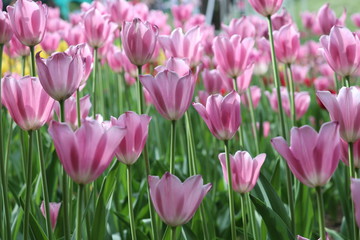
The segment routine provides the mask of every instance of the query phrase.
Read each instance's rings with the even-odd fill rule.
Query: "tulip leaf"
[[[313,206],[311,199],[311,189],[308,187],[300,183],[299,190],[296,200],[295,211],[295,216],[296,232],[303,234],[303,236],[311,236],[312,225],[314,217],[314,213]]]
[[[185,240],[194,240],[198,239],[195,234],[191,229],[192,228],[188,227],[186,224],[182,226],[182,231],[181,229],[182,236],[183,236]]]

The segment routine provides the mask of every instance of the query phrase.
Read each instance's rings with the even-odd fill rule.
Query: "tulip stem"
[[[26,62],[26,56],[22,56],[22,76],[25,76]]]
[[[271,55],[273,71],[275,87],[276,87],[277,97],[278,103],[279,115],[281,127],[281,132],[284,139],[287,139],[287,135],[285,121],[283,108],[280,87],[280,82],[277,64],[276,59],[274,43],[273,34],[273,30],[271,16],[270,14],[267,18],[268,22],[269,39],[271,48]],[[287,184],[287,190],[288,202],[290,210],[291,222],[291,229],[294,234],[295,231],[295,206],[294,197],[292,189],[292,174],[288,166],[286,164]]]
[[[354,178],[356,178],[355,174],[354,159],[353,143],[352,142],[348,142],[348,152],[349,170],[349,179]],[[353,215],[352,224],[353,232],[354,236],[353,234],[355,240],[358,239],[357,229],[355,213],[354,208],[354,204],[352,200],[351,202],[351,207]],[[348,185],[347,187],[349,187]]]
[[[83,184],[79,184],[78,189],[77,210],[77,219],[76,234],[76,238],[77,240],[81,240],[82,239],[81,237],[82,233],[81,229],[82,215],[82,206],[84,191],[84,186]]]
[[[224,140],[224,145],[226,157],[226,166],[227,172],[228,186],[229,206],[230,215],[231,231],[232,240],[236,240],[236,227],[235,222],[234,205],[234,201],[232,185],[232,179],[231,168],[229,151],[228,140]]]
[[[40,130],[37,130],[36,133],[38,150],[40,165],[41,175],[42,179],[43,193],[45,209],[46,221],[46,226],[49,240],[53,239],[52,232],[50,217],[49,198],[47,181],[46,174],[46,167],[43,154],[42,143]]]
[[[128,200],[129,216],[131,232],[132,240],[136,240],[137,239],[136,234],[136,228],[135,224],[133,208],[132,199],[132,178],[131,165],[127,165],[127,186]]]
[[[338,78],[336,73],[334,73],[334,84],[336,92],[337,93],[339,89],[339,87]]]
[[[251,90],[249,86],[246,91],[247,91],[246,93],[249,105],[250,117],[251,118],[252,130],[254,138],[256,153],[257,156],[260,153],[258,140],[258,136],[257,132],[255,116],[254,111],[254,107],[252,98],[251,94]]]
[[[63,167],[62,177],[62,181],[63,199],[62,207],[63,205],[64,218],[64,222],[63,220],[64,226],[64,233],[65,240],[70,240],[70,235],[69,216],[69,212],[68,207],[69,202],[68,195],[68,182],[67,175]],[[59,101],[60,107],[60,116],[61,122],[65,122],[65,107],[64,100],[60,100],[62,101]]]
[[[96,97],[96,89],[97,73],[98,55],[98,50],[95,46],[94,51],[94,59],[93,76],[93,83],[92,87],[93,101],[93,117],[95,120],[97,110]]]
[[[80,94],[79,87],[76,91],[76,104],[77,114],[77,118],[78,128],[82,127],[81,126],[81,114],[80,116],[81,112],[80,114],[81,110],[80,105]]]
[[[171,123],[170,141],[170,173],[173,174],[174,174],[175,162],[175,147],[176,125],[176,120],[172,120]]]
[[[295,100],[295,95],[294,84],[292,71],[291,66],[291,64],[287,64],[288,73],[289,79],[289,88],[290,92],[289,95],[290,101],[291,119],[292,125],[293,127],[296,126],[296,117]]]
[[[171,240],[176,240],[176,227],[171,227]]]
[[[32,151],[32,143],[33,133],[30,129],[30,131],[28,131],[29,138],[28,149],[28,154],[26,170],[27,171],[26,180],[26,195],[25,206],[24,213],[25,211],[24,230],[24,238],[25,240],[29,239],[29,229],[30,227],[29,222],[29,218],[31,206],[31,202],[32,186],[31,188],[32,182],[32,165],[31,161]]]
[[[155,216],[153,207],[150,196],[150,187],[148,182],[148,185],[147,191],[148,199],[149,210],[151,221],[152,235],[152,239],[157,239],[159,238],[156,224],[156,218]],[[141,85],[140,78],[139,78],[142,73],[142,66],[137,66],[138,70],[138,74],[137,78],[138,96],[139,101],[138,102],[138,110],[139,114],[143,114],[144,113],[142,84]],[[148,156],[147,145],[145,144],[143,151],[143,156],[145,161],[146,169],[146,176],[150,176],[150,164]],[[126,75],[122,74],[125,85],[125,76]]]
[[[244,143],[243,132],[242,127],[240,124],[238,131],[239,138],[239,142],[240,146],[238,147],[242,148],[244,147]],[[237,80],[235,76],[233,79],[233,88],[238,94]],[[240,110],[240,116],[241,114],[241,108]]]
[[[350,76],[345,76],[344,78],[345,86],[349,88],[350,86]]]
[[[256,224],[255,221],[254,210],[252,206],[251,199],[250,201],[249,193],[247,193],[246,196],[247,204],[247,208],[249,215],[251,228],[252,230],[253,239],[256,240],[258,239],[257,233],[255,228]]]
[[[322,191],[321,187],[315,187],[316,191],[317,199],[319,224],[320,240],[326,240],[325,223],[325,221],[324,208]]]
[[[35,77],[36,76],[36,72],[35,57],[35,46],[31,46],[28,48],[30,48],[31,64],[31,76]]]
[[[8,183],[7,178],[6,163],[3,154],[3,135],[2,130],[3,132],[2,125],[2,104],[0,100],[0,168],[1,181],[2,187],[1,185],[4,204],[5,215],[6,229],[6,235],[8,239],[11,239],[11,221],[9,208],[8,191]],[[2,43],[0,46],[0,80],[2,77],[2,69],[3,49],[4,45]],[[0,83],[0,99],[2,99],[1,97],[2,92],[1,85]]]
[[[247,232],[247,228],[246,211],[247,209],[246,198],[245,194],[240,194],[241,196],[241,209],[242,213],[243,227],[244,240],[247,240],[248,238]]]

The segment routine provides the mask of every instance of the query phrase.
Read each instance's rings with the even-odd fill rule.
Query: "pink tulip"
[[[338,96],[335,96],[328,91],[318,91],[317,94],[318,97],[328,111],[330,115],[331,121],[338,121],[340,125],[340,132],[341,138],[347,142],[354,142],[360,139],[360,101],[360,90],[356,87],[347,88],[343,86],[339,91]]]
[[[329,180],[336,169],[339,162],[340,152],[339,124],[336,122],[329,122],[322,125],[322,126],[318,134],[311,126],[304,126],[300,128],[293,127],[291,130],[291,141],[290,139],[291,146],[289,147],[286,141],[281,137],[272,138],[271,142],[276,151],[287,161],[289,167],[296,178],[309,187],[313,187],[324,186]]]
[[[358,140],[353,143],[353,153],[354,163],[354,167],[359,169],[360,167],[360,140]],[[348,152],[348,143],[345,141],[341,139],[341,159],[347,166],[349,165]]]
[[[218,68],[223,72],[230,78],[236,78],[242,74],[247,68],[249,68],[252,61],[250,57],[252,49],[254,45],[254,40],[250,38],[246,38],[242,40],[239,35],[233,35],[230,39],[225,37],[219,37],[219,36],[214,39],[213,50],[215,55],[215,59],[218,64]]]
[[[134,18],[133,17],[132,5],[128,2],[124,0],[109,0],[108,3],[108,9],[111,17],[111,21],[115,23],[121,28],[124,22],[129,21],[130,21]]]
[[[293,25],[288,24],[282,27],[281,27],[279,31],[274,31],[273,36],[274,34],[274,40],[276,55],[277,59],[281,62],[285,64],[290,64],[294,63],[297,58],[297,56],[300,46],[300,36],[299,32],[296,31]]]
[[[151,10],[147,19],[148,22],[155,25],[159,28],[159,34],[163,34],[167,35],[171,33],[171,28],[168,23],[168,14],[167,14],[160,10]]]
[[[151,58],[154,52],[157,41],[158,35],[158,28],[154,25],[147,22],[142,22],[140,19],[136,18],[131,22],[125,22],[123,25],[123,29],[121,33],[121,37],[123,45],[124,50],[129,59],[134,65],[141,66],[147,63]]]
[[[22,56],[26,56],[30,55],[30,48],[28,46],[24,45],[19,41],[15,35],[13,35],[10,41],[10,45],[13,50],[17,55]]]
[[[229,26],[228,26],[224,24],[221,25],[222,28],[226,33],[229,38],[234,35],[239,35],[242,39],[248,37],[255,37],[256,33],[256,31],[255,27],[252,23],[248,17],[244,16],[239,19],[232,19],[230,22]]]
[[[267,36],[268,30],[267,21],[261,17],[260,17],[256,15],[249,15],[251,16],[247,16],[247,17],[255,27],[256,33],[256,37],[261,38]]]
[[[90,3],[86,2],[81,3],[81,10],[84,14],[85,13],[92,9],[96,9],[103,15],[107,15],[107,12],[108,10],[103,3],[104,2],[98,1],[94,1]]]
[[[86,12],[83,18],[84,29],[84,33],[88,44],[90,45],[88,46],[95,48],[99,48],[103,46],[106,41],[115,30],[116,29],[116,25],[114,23],[110,22],[109,16],[108,15],[104,15],[96,8],[92,8]],[[96,0],[95,3],[97,2]]]
[[[246,69],[243,72],[236,80],[238,91],[240,93],[244,92],[250,85],[252,79],[254,68],[255,65],[253,64]]]
[[[355,13],[357,14],[353,14],[351,17],[351,19],[356,27],[360,28],[360,13]]]
[[[10,18],[14,33],[21,43],[27,46],[34,46],[41,42],[44,36],[46,26],[47,16],[47,7],[39,1],[40,2],[34,2],[30,0],[17,0],[13,6],[7,6],[7,10]]]
[[[140,156],[142,152],[147,140],[149,124],[151,119],[147,114],[139,115],[133,112],[126,112],[117,119],[112,117],[111,122],[112,126],[118,126],[122,127],[125,126],[127,130],[125,135],[118,146],[116,152],[116,156],[118,160],[127,165],[131,165],[135,163]]]
[[[54,101],[44,90],[40,82],[37,78],[26,76],[18,80],[11,76],[5,76],[2,81],[2,100],[16,124],[25,131],[36,130],[42,127],[46,122],[53,109]]]
[[[41,44],[40,44],[42,48],[46,53],[50,54],[54,53],[57,49],[59,45],[61,38],[59,34],[55,32],[56,33],[46,33],[43,40],[42,40]]]
[[[291,68],[294,82],[299,83],[304,83],[308,72],[309,70],[309,66],[293,65],[291,65]]]
[[[206,93],[213,94],[220,93],[226,84],[225,82],[228,81],[224,75],[217,70],[215,69],[211,70],[205,69],[204,70],[202,73],[202,77],[205,89],[208,92]]]
[[[65,122],[69,124],[70,127],[74,130],[78,128],[78,121],[76,104],[76,98],[72,96],[66,100],[65,103]],[[81,98],[80,99],[80,119],[83,120],[87,118],[85,117],[88,117],[89,112],[92,105],[90,101],[90,97],[91,96],[87,95]],[[58,117],[59,120],[60,118],[60,108],[59,104],[55,104],[55,110]]]
[[[56,226],[58,216],[61,205],[61,203],[50,202],[49,205],[50,219],[52,230],[54,230]],[[45,208],[44,201],[42,201],[40,208],[42,214],[46,219]]]
[[[210,95],[205,91],[198,91],[198,96],[196,96],[195,101],[195,102],[199,103],[203,105],[206,105],[207,99]]]
[[[240,107],[240,96],[235,91],[231,91],[229,94],[224,97],[220,95],[210,95],[208,98],[205,106],[199,103],[193,103],[194,107],[205,122],[212,134],[217,138],[221,140],[228,140],[232,138],[235,134],[240,126],[241,122]]]
[[[137,2],[133,7],[133,11],[134,15],[133,18],[138,18],[144,21],[147,20],[149,12],[149,8],[146,3],[141,2]]]
[[[8,13],[7,12],[3,12],[0,8],[0,45],[2,45],[8,43],[11,39],[13,35],[13,32],[9,17]]]
[[[280,8],[282,4],[283,0],[249,0],[250,5],[254,8],[254,10],[258,12],[260,14],[266,17],[270,16],[277,12]]]
[[[79,129],[74,132],[66,123],[61,123],[52,121],[49,128],[49,133],[54,142],[55,148],[61,162],[67,174],[71,177],[73,181],[79,184],[87,184],[98,178],[110,164],[115,154],[115,150],[126,133],[126,129],[113,126],[108,129],[98,122],[94,120],[85,120]]]
[[[309,30],[311,31],[316,23],[316,13],[314,13],[307,11],[305,11],[301,13],[301,17],[302,23],[305,29]]]
[[[335,13],[330,7],[329,3],[322,5],[317,14],[317,22],[319,23],[319,27],[322,34],[328,35],[333,27],[336,26],[344,26],[344,25],[346,18],[346,12],[345,8],[342,15],[338,20],[336,17]]]
[[[254,109],[257,108],[258,104],[260,103],[261,95],[261,88],[260,88],[257,86],[250,86],[250,88],[252,100],[253,105]],[[247,96],[248,95],[244,93],[242,94],[241,95],[241,101],[244,105],[245,106],[249,108],[249,104]]]
[[[356,221],[358,226],[360,226],[360,179],[351,178],[351,193],[352,199],[354,203],[355,211],[355,215]]]
[[[359,69],[360,63],[360,41],[358,37],[352,33],[349,29],[342,27],[336,27],[336,26],[332,28],[329,36],[323,36],[319,39],[322,46],[321,50],[324,57],[333,70],[338,74],[344,77],[350,76],[354,74]]]
[[[84,32],[84,26],[81,24],[77,24],[77,25],[70,27],[66,33],[63,35],[64,39],[69,46],[72,45],[77,45],[82,43],[86,43],[86,38]]]
[[[156,67],[155,70],[158,74],[159,73],[165,70],[167,70],[166,69],[176,73],[181,77],[182,77],[188,74],[191,70],[189,66],[188,61],[185,59],[171,57],[166,61],[165,65],[161,65]]]
[[[164,69],[166,70],[160,72],[154,77],[150,75],[146,75],[140,76],[140,80],[143,85],[149,93],[153,101],[155,107],[158,112],[165,118],[169,120],[177,120],[181,118],[188,108],[192,100],[195,84],[191,71],[188,71],[187,75],[182,76],[175,72],[168,69]]]
[[[191,16],[193,11],[194,6],[191,4],[186,4],[182,5],[173,5],[171,9],[171,11],[175,21],[175,26],[178,27],[182,27],[185,22],[190,19]]]
[[[125,59],[124,61],[125,57],[127,60],[127,57],[123,51],[118,47],[113,45],[111,51],[108,53],[107,58],[107,62],[109,66],[113,72],[118,73],[122,72],[124,70],[124,66],[123,66]]]
[[[194,215],[203,199],[212,187],[212,184],[203,185],[203,180],[201,175],[191,176],[182,183],[176,176],[166,172],[160,180],[158,176],[148,176],[148,180],[150,188],[150,194],[152,202],[156,211],[162,220],[168,225],[174,227],[186,224]]]
[[[159,36],[159,43],[166,53],[168,57],[187,58],[191,64],[191,66],[195,66],[199,64],[202,56],[203,50],[201,43],[202,39],[201,30],[200,32],[200,27],[193,27],[184,34],[181,28],[177,28],[173,30],[170,36],[163,35]]]
[[[58,101],[62,101],[70,97],[79,87],[84,74],[83,72],[84,70],[83,63],[78,47],[78,51],[76,54],[72,55],[65,53],[55,53],[47,59],[43,59],[40,57],[40,53],[37,53],[36,58],[36,62],[40,81],[46,92],[53,98]]]
[[[293,25],[294,23],[292,17],[288,11],[284,8],[280,11],[282,12],[278,12],[271,17],[273,27],[273,31],[277,31],[278,30],[284,26],[289,24]]]
[[[299,235],[297,236],[297,240],[310,240],[310,239],[303,237]],[[330,240],[330,239],[327,234],[326,239],[326,240]],[[320,238],[317,240],[321,240],[321,238]]]
[[[230,155],[230,164],[232,180],[232,186],[234,191],[240,193],[246,193],[251,191],[254,187],[258,179],[260,173],[260,169],[264,162],[267,154],[260,154],[253,159],[248,152],[244,151],[237,151],[234,156]],[[222,168],[224,177],[226,182],[228,183],[228,178],[226,162],[226,153],[220,153],[218,157],[220,161]]]

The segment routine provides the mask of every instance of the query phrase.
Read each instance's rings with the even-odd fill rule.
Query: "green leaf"
[[[312,203],[311,198],[311,189],[308,187],[300,183],[298,196],[297,196],[295,208],[295,216],[296,232],[303,234],[305,236],[311,236],[311,233],[314,216],[314,212]]]

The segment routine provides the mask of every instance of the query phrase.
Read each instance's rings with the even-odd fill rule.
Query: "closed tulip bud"
[[[338,121],[340,126],[340,132],[341,138],[347,142],[351,142],[353,143],[359,139],[360,139],[360,101],[359,103],[360,95],[360,90],[356,87],[347,88],[343,86],[339,91],[338,95],[336,96],[332,94],[328,91],[318,91],[317,94],[318,97],[329,113],[332,121]]]
[[[356,27],[360,28],[360,13],[355,13],[357,14],[353,14],[351,17],[351,19]]]
[[[360,64],[360,42],[359,37],[355,35],[347,28],[334,26],[331,31],[329,36],[323,36],[319,39],[322,46],[321,50],[324,57],[333,70],[338,74],[344,77],[352,76],[358,71]]]
[[[279,31],[274,31],[273,36],[274,34],[274,42],[276,54],[277,59],[281,62],[285,64],[289,64],[294,63],[297,58],[298,53],[300,46],[300,36],[299,32],[295,30],[294,26],[290,24],[289,24],[282,27],[281,27]]]
[[[2,100],[5,106],[8,110],[12,118],[19,127],[26,131],[36,130],[42,127],[48,119],[53,109],[54,101],[44,90],[39,80],[35,77],[25,76],[18,80],[11,76],[5,76],[2,81]]]
[[[340,148],[339,125],[337,122],[329,122],[322,125],[322,126],[318,134],[311,126],[304,126],[300,128],[293,127],[291,131],[291,146],[289,147],[286,141],[281,137],[272,138],[271,142],[276,151],[286,160],[290,169],[297,179],[309,187],[315,187],[324,186],[329,180],[338,166],[340,154]]]
[[[132,22],[125,22],[123,25],[123,29],[121,33],[121,37],[123,45],[124,50],[126,54],[129,59],[134,65],[141,66],[145,64],[150,61],[154,52],[156,46],[158,34],[158,27],[148,22],[142,22],[139,18],[135,18]]]
[[[251,191],[254,187],[258,179],[260,172],[261,167],[265,160],[267,154],[260,154],[253,159],[248,152],[244,151],[237,151],[234,156],[230,155],[230,164],[232,180],[232,186],[234,191],[240,193],[246,193]],[[221,153],[218,157],[220,161],[222,168],[224,177],[226,182],[228,183],[228,177],[226,163],[226,153]]]
[[[319,30],[320,30],[322,34],[328,35],[333,27],[334,26],[344,26],[344,23],[346,19],[346,10],[344,9],[342,16],[338,19],[335,14],[335,12],[331,9],[330,8],[330,4],[328,3],[322,6],[319,10],[317,14],[317,21],[319,25]]]
[[[162,220],[168,225],[174,227],[183,225],[191,220],[203,199],[212,187],[212,184],[203,185],[203,180],[201,175],[196,175],[188,178],[182,183],[176,176],[166,172],[161,179],[156,176],[148,176],[148,180],[150,189],[150,194],[152,202],[156,211]]]
[[[219,36],[214,39],[213,49],[216,61],[220,70],[225,73],[228,77],[232,78],[236,78],[240,76],[243,72],[251,66],[252,61],[251,56],[251,52],[254,45],[254,40],[250,38],[246,38],[242,40],[239,35],[233,35],[230,39],[226,37],[219,37]]]
[[[9,17],[8,13],[4,12],[0,9],[0,45],[2,45],[8,43],[11,39],[13,35],[13,32]]]
[[[56,226],[58,216],[61,205],[61,203],[50,202],[49,204],[50,220],[52,230],[54,230]],[[40,209],[42,214],[46,219],[45,209],[44,200],[41,204]]]
[[[36,2],[29,0],[17,0],[13,6],[8,6],[7,8],[13,29],[14,33],[21,43],[27,46],[34,46],[41,42],[44,36],[46,28],[47,16],[47,7],[39,1],[40,2]]]
[[[230,22],[229,26],[228,26],[224,24],[221,25],[223,30],[224,30],[229,38],[234,35],[239,35],[242,39],[248,37],[252,37],[252,38],[256,36],[256,31],[255,27],[252,23],[248,17],[244,16],[238,19],[232,19]]]
[[[104,126],[96,120],[85,120],[81,126],[74,133],[68,124],[52,121],[49,128],[49,133],[53,140],[58,157],[66,172],[72,179],[75,182],[79,184],[87,184],[97,179],[105,170],[111,162],[115,154],[115,150],[126,133],[126,129],[114,126],[108,127]]]
[[[241,122],[240,107],[240,96],[234,90],[224,97],[220,95],[213,95],[209,96],[206,102],[205,106],[199,103],[193,103],[194,107],[205,122],[211,132],[214,136],[220,140],[228,140],[232,138],[235,134],[240,126]]]
[[[133,112],[126,112],[117,119],[115,118],[111,118],[111,122],[112,126],[126,127],[127,130],[125,135],[118,146],[115,153],[118,160],[127,165],[131,165],[135,163],[139,157],[142,152],[147,140],[149,124],[151,119],[148,115],[139,115]]]
[[[277,12],[280,8],[283,2],[283,0],[249,0],[250,5],[254,8],[254,10],[258,12],[260,14],[266,17],[270,16]]]
[[[84,68],[82,59],[79,50],[76,54],[72,55],[63,52],[59,53],[55,53],[47,59],[43,59],[40,57],[40,53],[37,53],[36,58],[36,62],[40,81],[45,91],[53,98],[58,101],[63,101],[70,97],[79,87],[84,74]]]

